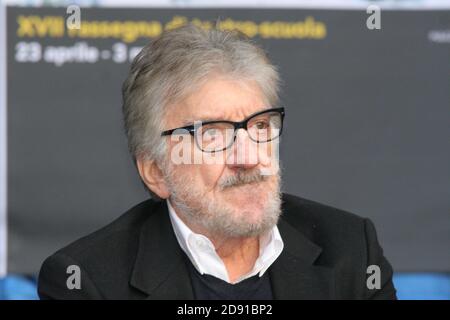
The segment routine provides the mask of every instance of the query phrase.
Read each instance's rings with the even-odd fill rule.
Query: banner
[[[7,7],[7,174],[8,272],[36,274],[43,260],[57,249],[105,225],[148,196],[143,188],[127,150],[121,111],[121,86],[127,74],[130,62],[143,46],[167,29],[189,22],[208,28],[220,17],[220,28],[237,28],[262,45],[279,68],[283,81],[282,104],[286,109],[286,122],[281,147],[284,191],[346,210],[372,219],[375,223],[380,241],[396,271],[450,271],[450,219],[450,150],[449,146],[450,128],[450,10],[407,11],[381,11],[380,28],[370,28],[367,10],[219,9],[81,8],[81,28],[69,29],[66,24],[69,17],[65,8],[33,8]]]

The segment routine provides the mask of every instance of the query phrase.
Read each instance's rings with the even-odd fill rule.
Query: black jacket
[[[170,222],[166,201],[158,202],[147,200],[134,207],[107,226],[79,240],[60,250],[45,260],[40,271],[38,285],[39,296],[43,299],[193,299],[193,291],[183,253],[176,239]],[[269,269],[273,292],[275,299],[396,299],[395,291],[392,281],[392,268],[383,255],[382,249],[377,241],[376,232],[371,221],[343,211],[308,200],[290,195],[283,194],[282,216],[278,225],[285,246],[283,252]],[[381,289],[367,289],[368,265],[378,265],[381,271]],[[81,289],[67,289],[67,279],[72,275],[66,271],[71,264],[80,267]]]

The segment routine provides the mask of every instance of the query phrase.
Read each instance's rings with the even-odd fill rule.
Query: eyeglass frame
[[[238,129],[245,129],[248,133],[248,122],[255,117],[265,113],[274,112],[278,112],[281,117],[281,124],[280,129],[278,136],[265,141],[255,141],[249,134],[249,138],[253,141],[257,143],[264,143],[269,142],[280,137],[282,133],[283,125],[285,114],[285,107],[280,107],[278,108],[273,108],[260,111],[251,115],[242,121],[238,122],[231,121],[227,120],[215,120],[202,122],[200,126],[207,125],[217,123],[227,123],[233,125],[234,129],[233,138],[229,145],[220,150],[206,151],[202,149],[199,145],[195,135],[198,128],[194,125],[189,125],[173,129],[166,130],[161,132],[161,136],[167,136],[178,130],[185,130],[193,136],[198,148],[203,152],[211,153],[224,151],[233,145],[236,139],[236,134]]]

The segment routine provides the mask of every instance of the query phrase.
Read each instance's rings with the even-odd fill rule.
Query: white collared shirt
[[[216,252],[214,245],[206,236],[195,233],[180,219],[171,205],[169,200],[166,200],[173,229],[179,244],[182,249],[186,254],[196,269],[201,274],[208,274],[225,281],[231,283],[225,266],[223,262]],[[234,284],[258,274],[260,278],[278,257],[283,250],[284,244],[278,229],[276,225],[267,233],[259,238],[259,256],[254,265],[253,270],[237,279]]]

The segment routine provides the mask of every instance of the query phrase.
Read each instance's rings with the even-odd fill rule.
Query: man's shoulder
[[[109,297],[114,297],[113,293],[125,295],[129,293],[128,282],[136,256],[142,228],[153,215],[158,214],[160,203],[152,200],[146,200],[131,208],[114,221],[102,228],[90,234],[71,243],[50,256],[43,263],[39,274],[38,289],[40,297],[45,299],[50,298],[91,298],[95,299],[104,298],[106,293],[110,292]],[[78,267],[82,275],[81,280],[82,290],[67,291],[66,283],[68,268],[73,266]],[[100,292],[98,288],[105,289]]]
[[[286,194],[283,197],[283,208],[282,219],[298,231],[316,246],[320,247],[320,253],[313,265],[332,269],[335,275],[335,286],[338,296],[347,299],[355,299],[355,297],[366,299],[395,299],[395,289],[392,283],[392,267],[384,256],[383,251],[378,241],[375,228],[371,220],[343,210],[314,201]],[[366,282],[367,278],[367,268],[372,265],[378,266],[382,273],[382,290],[376,291],[367,290]],[[296,247],[295,241],[291,241],[290,245]]]
[[[342,221],[348,223],[359,223],[365,218],[345,210],[312,200],[286,193],[283,193],[282,202],[283,213],[286,214],[288,219],[299,220],[304,219],[318,221],[324,220],[332,223]]]
[[[71,243],[60,249],[46,259],[47,263],[58,258],[62,258],[68,260],[72,260],[87,268],[96,268],[100,269],[108,266],[102,264],[109,264],[114,260],[117,267],[123,261],[128,261],[132,260],[137,248],[140,234],[142,227],[149,218],[158,211],[157,209],[160,203],[149,199],[134,206],[128,210],[119,217],[107,225]]]
[[[368,219],[345,210],[311,200],[289,194],[283,194],[282,218],[316,244],[325,247],[332,242],[336,247],[339,243],[343,246],[349,245],[355,241],[360,241],[365,235],[365,226]]]

